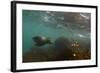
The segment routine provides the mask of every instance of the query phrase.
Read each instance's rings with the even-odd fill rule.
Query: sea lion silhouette
[[[32,38],[35,43],[36,46],[42,46],[46,44],[52,44],[52,43],[49,38],[42,36],[36,36]]]

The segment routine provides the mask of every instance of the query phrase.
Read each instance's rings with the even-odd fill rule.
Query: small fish
[[[34,45],[38,46],[42,46],[46,44],[52,44],[52,43],[49,38],[47,38],[43,36],[36,36],[32,38],[33,40],[36,44]]]

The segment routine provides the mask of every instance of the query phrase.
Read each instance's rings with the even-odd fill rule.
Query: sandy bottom
[[[51,51],[51,48],[50,48],[46,50],[43,50],[38,48],[34,49],[36,48],[32,49],[32,50],[28,52],[23,54],[23,61],[24,63],[31,62],[37,62],[50,61],[60,61],[67,60],[65,61],[70,60],[82,60],[91,59],[91,55],[90,50],[86,51],[83,51],[77,50],[73,52],[70,50],[66,50],[66,49],[62,51],[63,50],[57,50],[53,48]]]

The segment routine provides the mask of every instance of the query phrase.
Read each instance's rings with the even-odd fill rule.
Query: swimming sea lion
[[[38,46],[42,46],[46,44],[51,44],[52,43],[49,38],[47,38],[43,36],[36,36],[32,38],[33,40],[36,44],[34,45]]]

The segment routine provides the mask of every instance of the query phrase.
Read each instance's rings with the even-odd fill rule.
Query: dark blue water
[[[91,27],[89,26],[90,24],[89,24],[89,19],[84,20],[85,18],[83,18],[83,21],[80,22],[80,20],[78,21],[78,19],[77,19],[77,22],[71,18],[73,18],[73,16],[75,16],[75,14],[76,14],[76,17],[77,15],[80,15],[79,17],[82,17],[81,14],[83,14],[85,16],[89,17],[89,14],[88,13],[69,13],[69,14],[67,12],[52,12],[52,11],[32,11],[32,10],[23,10],[23,14],[22,15],[24,16],[22,18],[23,19],[23,23],[22,24],[23,24],[23,27],[22,28],[23,37],[22,38],[23,39],[23,52],[27,52],[31,50],[33,46],[35,46],[35,42],[32,40],[32,37],[35,37],[35,36],[44,36],[50,39],[53,43],[56,39],[60,37],[63,37],[63,36],[69,39],[69,40],[73,42],[73,41],[79,41],[79,42],[83,42],[88,44],[90,42],[90,30],[89,29]],[[71,15],[71,14],[74,14],[74,15]],[[45,45],[45,46],[48,46],[48,45]],[[67,16],[70,15],[69,17]],[[78,18],[78,17],[77,17]],[[43,47],[43,46],[42,47]]]

